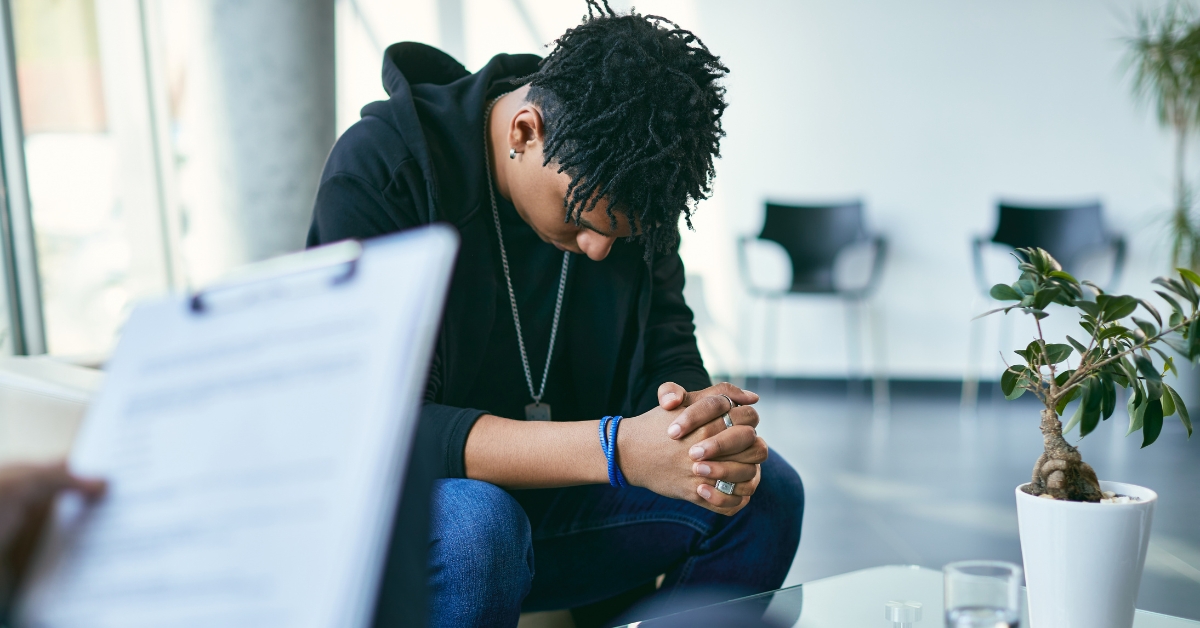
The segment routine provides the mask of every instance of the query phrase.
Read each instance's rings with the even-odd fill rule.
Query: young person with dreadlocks
[[[606,621],[638,597],[655,592],[657,576],[666,574],[659,596],[681,589],[711,588],[713,600],[780,587],[798,546],[804,495],[799,477],[755,432],[757,395],[726,384],[712,386],[697,350],[691,313],[684,302],[678,224],[709,191],[722,132],[725,66],[693,34],[660,17],[615,13],[604,3],[588,0],[589,16],[558,39],[549,57],[499,54],[473,75],[443,52],[414,42],[395,44],[386,51],[383,77],[390,99],[370,104],[332,150],[318,191],[309,244],[375,236],[441,220],[458,228],[462,242],[431,370],[414,459],[432,455],[440,469],[430,505],[430,610],[434,626],[514,626],[521,610],[573,608],[580,626]]]

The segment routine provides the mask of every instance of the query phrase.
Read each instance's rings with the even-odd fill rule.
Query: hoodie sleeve
[[[318,190],[307,243],[309,247],[350,238],[362,240],[422,225],[411,201],[405,202],[406,195],[392,193],[386,197],[367,181],[351,174],[339,173],[325,177]],[[441,359],[435,352],[428,376],[426,391],[418,426],[413,465],[431,468],[435,477],[465,478],[464,450],[467,437],[477,419],[484,414],[483,410],[452,407],[434,402],[441,397]]]

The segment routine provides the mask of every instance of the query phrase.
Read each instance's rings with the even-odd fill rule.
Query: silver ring
[[[723,394],[718,394],[718,396],[724,397],[727,401],[729,404],[729,409],[731,410],[737,406],[727,395]]]
[[[717,480],[716,485],[716,489],[721,492],[727,495],[733,495],[736,485],[737,484],[726,482],[722,480]]]
[[[727,428],[731,428],[735,426],[729,414],[727,413],[721,416]]]

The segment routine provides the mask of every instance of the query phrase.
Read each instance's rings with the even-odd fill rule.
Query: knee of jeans
[[[802,523],[805,499],[803,484],[799,475],[792,466],[775,451],[771,450],[768,460],[762,464],[760,483],[752,499],[751,504],[757,514],[762,515],[763,525],[767,526],[776,534],[785,533],[781,540],[792,546],[793,551],[798,546]]]
[[[430,557],[435,569],[448,570],[457,576],[513,589],[511,593],[522,598],[527,594],[533,578],[533,557],[530,525],[525,512],[511,495],[492,484],[474,480],[455,479],[437,481],[432,497],[431,528],[432,538]]]

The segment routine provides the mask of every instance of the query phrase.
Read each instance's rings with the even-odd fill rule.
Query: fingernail
[[[698,491],[701,496],[707,499],[711,497],[712,494],[710,489],[707,484],[703,484],[699,486]]]
[[[701,446],[697,445],[692,447],[689,451],[689,455],[694,459],[698,459],[702,458],[705,454],[705,449]]]
[[[748,390],[747,390],[743,392],[749,395],[752,395],[757,398],[760,396],[756,393]]]
[[[668,435],[673,438],[679,436],[681,432],[681,427],[677,424],[672,423],[668,428]]]
[[[673,401],[678,397],[675,393],[668,393],[663,396],[662,402],[665,403]]]
[[[711,472],[711,468],[708,464],[699,463],[694,466],[694,473],[698,475],[707,477]]]

